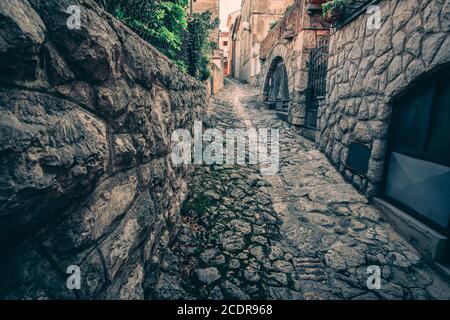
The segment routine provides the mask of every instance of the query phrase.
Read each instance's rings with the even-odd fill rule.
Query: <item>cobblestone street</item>
[[[196,167],[182,215],[182,220],[177,240],[166,248],[162,248],[164,259],[155,286],[148,284],[147,297],[165,299],[421,299],[450,299],[450,288],[447,282],[422,260],[418,252],[395,232],[391,226],[382,220],[379,212],[343,178],[322,154],[314,149],[313,143],[299,136],[275,112],[256,102],[258,91],[248,86],[228,81],[225,88],[219,95],[212,97],[208,119],[204,122],[207,127],[220,129],[246,127],[280,129],[280,170],[277,175],[261,177],[258,166],[218,165]],[[381,267],[381,290],[369,290],[367,286],[367,266]]]

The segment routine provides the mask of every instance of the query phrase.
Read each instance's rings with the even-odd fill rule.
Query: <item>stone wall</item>
[[[225,78],[223,73],[223,69],[219,68],[216,63],[212,63],[211,65],[211,69],[212,75],[209,81],[210,91],[212,95],[214,95],[218,93],[224,88],[224,84]]]
[[[386,0],[380,2],[382,24],[380,29],[371,30],[365,26],[369,15],[362,14],[355,20],[332,33],[330,41],[330,51],[328,71],[327,100],[321,109],[319,122],[320,130],[317,141],[319,149],[325,152],[335,166],[360,190],[370,197],[378,193],[383,177],[384,164],[392,106],[394,101],[421,80],[446,66],[450,61],[450,6],[446,0]],[[368,174],[363,178],[346,169],[345,165],[347,161],[349,144],[351,140],[369,145],[371,150]]]
[[[206,104],[205,87],[181,72],[165,57],[119,22],[104,12],[92,0],[1,0],[0,8],[0,298],[143,298],[145,290],[156,276],[160,248],[166,245],[172,235],[186,191],[187,167],[174,168],[170,160],[171,132],[177,128],[191,128],[193,121],[201,116],[201,107]],[[66,285],[67,269],[72,264],[81,268],[81,290],[69,290]],[[69,15],[65,12],[71,4],[81,7],[81,29],[68,30],[66,23]]]
[[[275,63],[281,58],[286,66],[288,77],[290,101],[289,106],[289,115],[288,119],[290,123],[297,126],[302,126],[305,122],[305,109],[306,91],[308,84],[308,66],[310,51],[318,46],[320,39],[329,35],[329,31],[320,24],[320,14],[308,15],[306,11],[306,1],[302,0],[298,0],[292,6],[274,28],[261,43],[261,48],[260,57],[263,62],[259,81],[261,90],[261,99],[265,101],[268,89],[268,82]]]

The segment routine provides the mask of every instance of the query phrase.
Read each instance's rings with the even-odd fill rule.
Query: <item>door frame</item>
[[[397,106],[400,100],[407,94],[416,88],[424,87],[431,78],[424,79],[417,84],[405,90],[405,94],[397,97],[390,102],[391,113],[387,141],[387,146],[384,158],[384,168],[379,193],[380,197],[406,213],[412,217],[438,232],[449,239],[446,246],[444,257],[445,262],[450,263],[450,218],[446,228],[439,225],[433,221],[422,215],[413,209],[386,195],[386,187],[388,175],[389,173],[391,152],[396,152],[404,155],[425,161],[431,162],[450,167],[450,162],[427,158],[422,156],[415,155],[410,152],[405,152],[393,149],[394,127],[399,110]],[[450,76],[445,71],[450,71],[450,67],[440,71],[441,74],[432,79],[435,84],[439,81],[445,79],[450,79]],[[433,111],[434,110],[427,110],[427,118],[429,119]],[[435,99],[434,93],[432,99]]]

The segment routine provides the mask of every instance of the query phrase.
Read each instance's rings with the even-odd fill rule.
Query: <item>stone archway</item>
[[[283,110],[287,110],[290,99],[288,77],[286,66],[284,61],[282,57],[276,56],[272,61],[268,70],[264,81],[263,90],[263,101],[268,103],[270,107]]]
[[[288,84],[289,88],[290,96],[292,96],[291,86],[292,84],[290,82],[291,78],[289,75],[292,70],[290,63],[290,61],[287,56],[286,52],[286,48],[285,44],[280,42],[275,45],[268,53],[265,60],[262,64],[261,69],[261,77],[260,81],[261,87],[261,95],[264,101],[264,96],[266,88],[266,82],[271,73],[275,70],[273,69],[280,60],[284,63],[285,67],[288,77]]]

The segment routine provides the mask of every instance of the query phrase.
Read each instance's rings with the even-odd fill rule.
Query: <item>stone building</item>
[[[211,76],[208,84],[210,91],[212,95],[219,93],[223,89],[224,85],[224,54],[222,50],[217,49],[213,51],[213,54],[211,60],[212,61],[211,66]]]
[[[238,36],[240,43],[240,65],[238,79],[245,82],[256,85],[258,82],[261,68],[259,59],[260,45],[261,41],[265,38],[269,31],[272,24],[276,22],[283,17],[287,7],[292,4],[295,0],[243,0],[241,8],[241,26],[239,30]]]
[[[229,32],[221,31],[219,37],[219,48],[223,53],[223,72],[225,76],[229,76],[229,66],[228,62],[229,58],[229,37],[230,33]]]
[[[327,96],[319,111],[317,145],[348,180],[369,198],[378,197],[374,200],[387,212],[387,217],[419,248],[430,258],[440,260],[449,257],[447,239],[449,235],[450,197],[450,68],[450,8],[448,0],[385,0],[381,1],[358,1],[362,6],[347,7],[332,33],[329,47]],[[373,27],[373,16],[379,13],[380,28]],[[367,10],[373,4],[378,6],[370,8],[368,15]]]
[[[261,100],[265,102],[270,106],[287,112],[288,121],[299,128],[302,134],[312,138],[316,130],[317,99],[318,91],[325,91],[326,63],[326,55],[328,48],[329,26],[322,25],[321,10],[311,10],[311,6],[304,0],[297,0],[261,43],[260,60],[262,64],[260,81],[261,93]]]
[[[234,78],[239,78],[240,60],[240,40],[238,36],[240,31],[241,23],[241,11],[239,10],[229,15],[227,23],[227,26],[230,31],[229,42],[229,54],[228,59],[229,71],[229,75]]]

